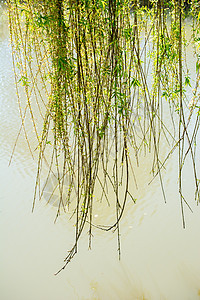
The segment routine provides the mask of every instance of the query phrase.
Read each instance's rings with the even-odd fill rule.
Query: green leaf
[[[21,79],[20,77],[19,82],[21,82],[22,86],[29,86],[29,82],[27,77],[23,76],[21,76]]]
[[[198,72],[200,68],[200,61],[197,61],[196,64],[196,72]]]
[[[162,95],[162,97],[169,97],[170,95],[166,92],[168,91],[164,91]]]
[[[138,86],[138,87],[142,85],[141,84],[138,80],[139,79],[133,78],[132,83],[131,81],[131,86],[135,86],[133,87]]]
[[[185,78],[185,86],[188,86],[188,84],[191,88],[190,78],[191,77],[187,76]]]

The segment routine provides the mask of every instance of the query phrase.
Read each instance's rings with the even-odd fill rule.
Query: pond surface
[[[88,251],[87,232],[80,241],[79,252],[65,270],[57,276],[53,275],[61,267],[68,250],[72,247],[74,239],[74,230],[73,223],[64,214],[55,225],[54,220],[56,213],[56,207],[46,205],[45,199],[36,205],[35,212],[31,213],[37,161],[32,159],[23,136],[19,139],[11,166],[8,165],[20,124],[12,67],[12,61],[6,17],[2,8],[0,14],[0,163],[0,224],[1,236],[0,259],[1,263],[0,300],[66,300],[71,299],[130,300],[139,299],[158,300],[162,299],[173,300],[193,300],[200,299],[200,211],[193,199],[194,185],[190,170],[190,165],[186,166],[186,173],[184,178],[185,196],[192,208],[193,213],[186,209],[186,229],[182,229],[182,223],[177,181],[177,152],[167,163],[163,178],[166,187],[167,203],[165,204],[160,189],[159,179],[155,179],[149,187],[151,164],[149,155],[143,158],[139,168],[135,172],[137,177],[138,189],[135,193],[138,200],[136,205],[128,204],[121,226],[122,257],[118,261],[116,233],[94,230],[93,247]],[[109,208],[105,213],[105,218],[109,218]],[[94,217],[99,218],[98,214]]]

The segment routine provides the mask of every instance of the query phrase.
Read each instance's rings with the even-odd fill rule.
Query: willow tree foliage
[[[145,7],[139,0],[45,0],[41,1],[31,0],[22,1],[8,0],[11,40],[19,107],[22,123],[20,131],[24,132],[27,142],[32,153],[25,122],[28,112],[38,141],[38,168],[35,187],[34,206],[36,198],[42,199],[45,187],[53,175],[57,182],[49,201],[57,187],[60,193],[56,219],[66,209],[71,211],[75,226],[75,242],[65,260],[64,268],[77,252],[78,242],[85,227],[89,228],[89,246],[91,246],[93,226],[107,231],[116,229],[120,254],[120,223],[127,201],[135,201],[132,187],[137,179],[134,175],[134,165],[139,163],[142,152],[152,152],[152,176],[159,176],[164,199],[165,193],[161,172],[174,150],[178,147],[179,186],[180,200],[184,227],[184,205],[189,206],[182,192],[182,174],[185,162],[190,156],[195,184],[195,200],[199,203],[199,175],[196,169],[195,147],[199,124],[200,107],[198,103],[199,98],[200,38],[200,23],[199,2],[194,0],[189,3],[186,11],[183,1],[165,0],[149,1]],[[97,199],[100,206],[103,201],[112,206],[116,217],[112,224],[95,224],[93,216]],[[192,87],[189,68],[185,59],[188,46],[193,48],[196,63],[193,67],[196,77]],[[164,160],[160,156],[160,143],[164,141],[172,148]],[[191,33],[189,41],[185,37],[185,16],[190,17]],[[20,86],[24,86],[27,102],[24,107],[20,99]],[[38,128],[38,119],[43,123],[42,132]],[[45,185],[40,185],[45,176]],[[186,97],[189,89],[191,97]]]

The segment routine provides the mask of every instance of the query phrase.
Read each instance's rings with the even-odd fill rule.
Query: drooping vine
[[[33,207],[37,199],[42,199],[45,188],[52,176],[57,182],[49,198],[49,202],[56,188],[60,191],[56,217],[67,210],[71,211],[75,226],[75,242],[65,260],[64,269],[78,251],[78,242],[85,228],[88,227],[90,248],[92,243],[92,231],[94,227],[107,231],[116,230],[118,238],[118,251],[120,257],[120,222],[128,201],[135,202],[132,186],[137,179],[134,174],[133,161],[138,165],[142,154],[149,150],[153,153],[152,168],[153,179],[158,174],[163,195],[166,202],[165,189],[162,177],[162,169],[175,148],[179,148],[179,189],[184,227],[184,205],[189,205],[182,192],[182,172],[185,161],[189,154],[192,160],[193,172],[196,190],[195,199],[199,203],[199,174],[196,168],[195,146],[199,125],[199,69],[200,65],[199,46],[200,15],[198,11],[198,1],[192,1],[187,11],[192,17],[193,29],[190,41],[186,41],[184,35],[184,20],[186,13],[183,0],[166,2],[163,0],[142,2],[138,0],[44,0],[39,2],[34,0],[21,1],[9,0],[8,5],[12,51],[20,114],[22,122],[19,134],[23,131],[32,154],[33,154],[26,129],[25,120],[29,112],[37,140],[38,166]],[[188,43],[192,44],[196,58],[196,81],[192,100],[185,97],[185,88],[191,89],[190,77],[183,59]],[[95,224],[93,217],[97,198],[98,194],[99,206],[103,200],[114,209],[115,218],[112,224]],[[160,154],[162,140],[172,148],[165,160]],[[27,101],[25,106],[20,96],[21,84],[24,88]],[[192,133],[188,130],[191,120],[195,120]],[[38,118],[43,125],[40,130]]]

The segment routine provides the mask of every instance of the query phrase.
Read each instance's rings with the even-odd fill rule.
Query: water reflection
[[[7,25],[2,27],[1,17],[0,28],[5,28],[0,31],[0,99],[0,159],[1,163],[0,176],[1,192],[0,199],[1,203],[0,212],[1,244],[0,257],[1,263],[0,298],[6,300],[55,300],[78,299],[127,300],[142,299],[193,300],[200,299],[199,293],[200,287],[200,262],[199,258],[200,248],[199,232],[200,224],[199,211],[193,203],[194,213],[186,212],[187,228],[183,231],[181,224],[180,205],[177,190],[176,152],[172,160],[168,162],[166,170],[163,174],[163,179],[167,189],[167,204],[164,203],[158,180],[153,181],[150,187],[148,185],[151,167],[148,155],[143,160],[139,168],[135,168],[138,187],[134,192],[138,202],[135,206],[129,201],[121,226],[122,250],[122,259],[118,262],[116,234],[111,232],[107,233],[94,229],[93,247],[91,252],[87,248],[87,231],[80,242],[79,253],[64,272],[57,277],[53,275],[62,264],[61,258],[65,257],[74,240],[73,220],[69,221],[64,214],[55,225],[53,221],[57,210],[52,206],[47,206],[45,201],[39,202],[33,215],[31,211],[34,181],[36,165],[29,152],[23,137],[19,141],[12,164],[8,168],[8,162],[20,124],[12,72],[12,62],[8,36]],[[109,218],[109,211],[97,206],[95,216],[97,223]],[[192,199],[193,185],[192,178],[188,177],[185,183],[186,187],[187,199]],[[189,164],[186,171],[190,168]]]

